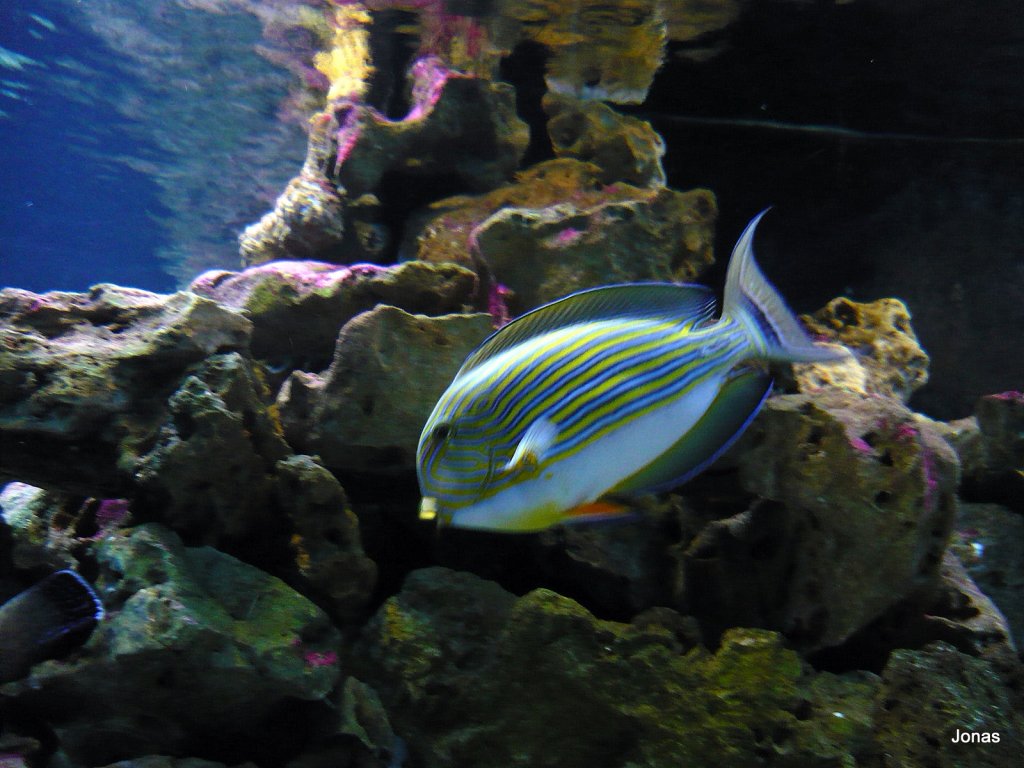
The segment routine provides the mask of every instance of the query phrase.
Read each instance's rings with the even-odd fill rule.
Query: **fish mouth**
[[[420,503],[418,515],[420,520],[427,521],[436,521],[439,527],[446,527],[450,526],[453,514],[444,510],[440,507],[437,497],[423,496]]]

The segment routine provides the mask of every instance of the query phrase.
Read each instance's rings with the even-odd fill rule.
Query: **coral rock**
[[[413,179],[426,190],[438,178],[470,191],[488,190],[510,179],[529,144],[529,127],[516,116],[514,89],[509,84],[492,82],[449,70],[435,56],[416,60],[411,69],[412,107],[402,120],[392,120],[366,104],[341,100],[312,120],[307,155],[302,172],[289,185],[273,210],[239,236],[242,262],[250,265],[278,259],[317,259],[340,263],[369,258],[378,247],[366,239],[388,238],[373,222],[380,212],[357,203],[385,197],[382,187]]]
[[[426,57],[415,61],[410,71],[412,83],[412,106],[403,120],[390,120],[371,107],[343,103],[336,110],[337,182],[353,197],[376,192],[386,174],[424,179],[454,176],[468,189],[481,190],[493,188],[507,180],[516,169],[528,143],[528,127],[516,116],[514,89],[506,83],[492,82],[449,70],[435,57]]]
[[[799,389],[803,391],[812,391],[823,386],[832,386],[908,400],[913,392],[927,382],[929,358],[921,348],[910,324],[910,315],[905,305],[897,299],[882,299],[869,303],[858,303],[845,298],[837,298],[813,315],[802,317],[811,332],[820,340],[838,342],[851,351],[864,370],[862,384],[855,383],[858,377],[850,374],[847,368],[817,364],[795,366]]]
[[[623,182],[634,186],[655,188],[665,186],[666,181],[661,159],[665,151],[664,142],[648,122],[616,112],[602,102],[580,102],[570,98],[546,95],[543,106],[550,117],[547,127],[556,156],[574,158],[597,165],[602,170],[601,179],[603,183]]]
[[[168,401],[170,415],[152,449],[139,458],[136,470],[137,500],[150,519],[158,519],[193,542],[220,544],[251,537],[255,542],[265,538],[266,531],[278,528],[271,502],[274,484],[272,476],[276,462],[292,453],[265,405],[269,397],[254,374],[250,361],[235,353],[212,356],[187,377]],[[265,536],[253,537],[253,533],[262,529]]]
[[[187,368],[217,351],[247,348],[252,325],[243,316],[195,294],[183,292],[167,296],[102,284],[85,293],[51,293],[40,295],[14,289],[0,290],[0,476],[41,486],[91,496],[119,496],[128,487],[137,447],[153,439],[163,416],[165,399],[177,387]]]
[[[346,267],[320,262],[296,262],[282,261],[250,268],[242,272],[213,271],[205,273],[192,282],[190,290],[240,312],[253,323],[252,352],[255,357],[286,367],[319,370],[327,364],[340,328],[356,315],[379,304],[390,304],[411,312],[434,315],[462,311],[471,301],[477,283],[473,273],[454,264],[433,265],[421,262],[411,262],[391,267],[381,267],[369,264]]]
[[[1019,761],[1021,740],[1024,736],[1024,719],[1014,709],[998,676],[987,662],[961,653],[945,643],[937,643],[919,651],[898,650],[893,653],[882,674],[882,686],[876,696],[875,719],[878,742],[885,756],[883,764],[887,768],[930,765],[941,766],[971,765],[980,768],[1003,768]],[[952,743],[958,732],[999,733],[999,743]]]
[[[17,482],[12,482],[3,487],[0,497],[0,516],[9,529],[11,541],[10,556],[12,566],[16,569],[25,570],[36,568],[47,570],[57,570],[75,567],[76,562],[71,552],[77,544],[75,526],[76,518],[74,507],[80,504],[80,500]]]
[[[425,766],[663,766],[756,765],[764,753],[797,753],[811,765],[852,764],[851,744],[867,735],[851,723],[846,735],[823,728],[845,696],[870,700],[871,687],[820,686],[810,694],[810,679],[796,654],[784,647],[778,635],[762,630],[731,630],[713,655],[699,647],[685,652],[671,628],[652,616],[637,625],[598,620],[575,602],[544,589],[517,599],[493,584],[463,573],[434,568],[411,573],[400,593],[387,601],[368,625],[353,663],[365,665],[398,730]],[[803,722],[793,714],[806,698],[815,700]]]
[[[935,590],[944,549],[955,518],[958,464],[951,448],[926,424],[918,422],[907,408],[890,398],[867,398],[833,390],[811,398],[803,394],[771,399],[735,449],[743,488],[767,500],[734,517],[710,524],[681,554],[681,601],[712,628],[748,623],[779,629],[804,651],[838,645],[900,601]]]
[[[435,404],[471,350],[493,331],[490,315],[451,315],[435,318],[410,314],[392,306],[380,306],[347,322],[339,334],[333,362],[322,377],[297,371],[288,379],[277,398],[288,443],[302,453],[317,454],[329,469],[349,472],[390,473],[411,470],[415,464],[416,447],[423,426]]]
[[[277,579],[211,548],[185,548],[174,534],[159,525],[145,525],[107,538],[94,551],[102,571],[97,584],[108,614],[83,648],[69,660],[38,664],[26,680],[5,685],[3,691],[26,717],[31,713],[48,721],[57,734],[62,748],[76,764],[98,765],[145,754],[194,754],[209,746],[203,734],[215,733],[224,753],[236,753],[239,760],[256,756],[284,735],[273,714],[286,704],[293,713],[325,699],[339,678],[336,649],[341,639],[323,612]],[[303,717],[289,717],[287,729],[304,729]]]
[[[119,761],[103,768],[225,768],[224,764],[196,758],[177,758],[164,755],[150,755]],[[254,763],[245,763],[233,768],[255,768]]]
[[[976,404],[975,413],[978,429],[978,459],[966,470],[967,480],[965,491],[975,498],[1005,503],[1016,511],[1024,513],[1024,393],[1015,390],[981,397]]]
[[[1024,549],[1019,545],[1024,539],[1024,515],[993,504],[962,504],[957,529],[956,550],[968,572],[982,592],[996,604],[1008,623],[1019,648],[1024,643]]]
[[[642,103],[662,61],[667,32],[660,4],[654,0],[626,0],[612,4],[596,0],[568,4],[546,0],[540,2],[512,3],[506,12],[512,19],[524,22],[524,37],[546,46],[552,53],[547,67],[546,82],[550,91],[579,98],[626,103]]]
[[[345,233],[345,200],[331,182],[307,160],[307,164],[300,175],[290,180],[282,194],[276,200],[274,209],[255,223],[248,226],[239,236],[240,257],[244,265],[254,265],[277,260],[321,258],[327,253],[341,246]]]
[[[417,257],[431,261],[454,261],[478,270],[483,268],[514,292],[514,310],[519,313],[572,292],[609,283],[648,280],[692,281],[713,262],[713,227],[718,211],[713,195],[705,190],[678,192],[664,188],[647,190],[620,184],[604,186],[596,166],[567,158],[543,163],[520,175],[518,182],[478,198],[457,198],[440,202],[434,207],[445,210],[425,223],[418,241]]]
[[[362,551],[359,522],[349,506],[345,493],[336,478],[309,456],[292,456],[278,462],[276,469],[276,489],[278,506],[290,519],[293,530],[290,543],[299,573],[320,605],[341,623],[358,617],[371,597],[376,577],[376,566]]]

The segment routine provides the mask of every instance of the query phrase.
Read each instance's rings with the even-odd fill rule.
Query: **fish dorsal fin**
[[[669,320],[698,325],[711,319],[715,310],[715,296],[709,288],[700,285],[650,282],[613,285],[580,291],[530,311],[490,335],[466,359],[456,378],[475,368],[484,362],[531,338],[579,323],[614,319]]]

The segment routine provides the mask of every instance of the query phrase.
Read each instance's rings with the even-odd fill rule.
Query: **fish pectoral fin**
[[[502,469],[503,473],[507,473],[518,470],[535,469],[543,459],[557,439],[558,435],[558,428],[550,421],[541,417],[529,427],[517,446],[513,456]]]

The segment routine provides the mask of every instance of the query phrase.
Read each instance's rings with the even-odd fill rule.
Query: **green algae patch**
[[[427,766],[556,766],[596,768],[622,766],[755,766],[771,762],[794,766],[854,766],[851,747],[859,744],[858,718],[847,733],[825,725],[835,711],[869,711],[876,684],[831,676],[824,686],[775,632],[753,629],[727,630],[718,649],[684,648],[670,626],[651,621],[638,625],[600,620],[574,601],[542,588],[517,599],[488,581],[439,567],[411,573],[401,593],[387,601],[368,625],[353,659],[358,671],[379,690],[393,722]]]

